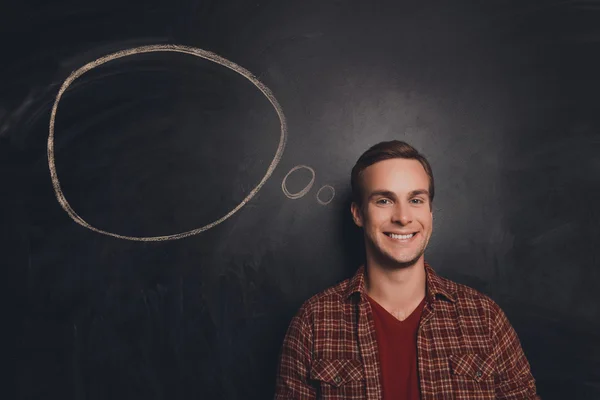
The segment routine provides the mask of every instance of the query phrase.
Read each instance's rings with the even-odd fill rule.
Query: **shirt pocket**
[[[494,365],[492,357],[484,354],[468,353],[459,355],[451,355],[449,359],[451,378],[452,396],[447,398],[458,400],[491,400],[495,399],[494,375],[495,371]]]
[[[460,376],[471,379],[477,382],[480,382],[492,378],[494,374],[494,367],[492,358],[490,356],[473,353],[466,353],[468,354],[456,355],[451,355],[449,358],[451,371],[453,376]]]
[[[316,359],[311,368],[310,375],[311,379],[319,381],[320,398],[327,399],[362,399],[365,395],[365,382],[363,365],[359,360],[351,359]]]

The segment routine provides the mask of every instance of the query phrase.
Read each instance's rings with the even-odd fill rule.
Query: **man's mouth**
[[[402,235],[404,234],[394,234],[396,233],[384,232],[386,233],[384,234],[393,239],[400,240],[408,240],[415,236],[417,233],[418,232],[414,232],[409,234]]]

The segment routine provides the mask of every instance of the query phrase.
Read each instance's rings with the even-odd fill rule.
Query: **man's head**
[[[410,145],[400,141],[378,143],[365,152],[358,160],[352,171],[351,183],[354,199],[351,209],[355,223],[364,229],[367,258],[367,263],[376,263],[384,267],[409,266],[423,260],[423,255],[432,231],[432,203],[434,195],[434,183],[432,170],[426,158]]]
[[[428,186],[430,205],[432,204],[434,196],[434,182],[433,173],[430,165],[426,158],[413,147],[407,143],[402,141],[394,140],[393,141],[381,142],[371,147],[360,156],[352,170],[351,175],[351,184],[353,201],[359,205],[362,205],[363,195],[360,178],[364,170],[370,166],[380,161],[398,158],[416,160],[420,162],[429,178],[429,184]]]

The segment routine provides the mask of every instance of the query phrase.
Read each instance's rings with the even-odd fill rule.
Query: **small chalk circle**
[[[304,165],[299,165],[294,167],[287,173],[282,181],[282,185],[281,185],[283,193],[290,199],[298,199],[304,196],[309,192],[313,185],[315,180],[315,171],[311,167]],[[296,193],[291,193],[288,189],[286,183],[287,179],[289,175],[296,171],[302,169],[306,169],[311,172],[312,176],[310,181],[303,189]]]
[[[324,185],[324,186],[320,188],[316,195],[316,198],[319,203],[319,204],[324,205],[331,203],[335,196],[335,189],[330,185]],[[331,197],[327,200],[322,200],[320,196],[322,191],[323,191],[328,189],[331,193]]]

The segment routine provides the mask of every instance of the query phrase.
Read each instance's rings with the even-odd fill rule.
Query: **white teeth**
[[[394,239],[398,239],[405,240],[409,239],[414,236],[414,232],[413,234],[403,235],[401,235],[390,233],[389,236]]]

